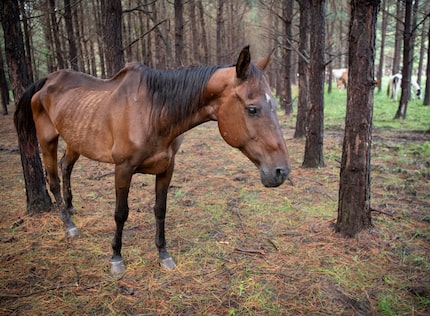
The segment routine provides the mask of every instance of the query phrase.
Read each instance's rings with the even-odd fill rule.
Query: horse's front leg
[[[156,192],[156,198],[154,210],[156,222],[156,230],[155,243],[158,249],[159,253],[159,262],[161,266],[169,270],[173,270],[176,266],[175,262],[171,256],[167,251],[166,247],[165,232],[165,220],[166,210],[167,196],[168,190],[171,180],[174,168],[174,158],[169,167],[165,173],[156,176],[156,184],[155,188]]]
[[[122,232],[129,213],[128,201],[128,197],[131,180],[133,174],[131,168],[127,165],[116,165],[115,170],[115,182],[116,202],[115,215],[114,215],[116,226],[116,231],[112,243],[113,255],[110,261],[112,274],[121,274],[125,272],[125,266],[123,258],[121,254],[122,242]]]
[[[80,157],[79,153],[74,151],[69,148],[67,148],[63,156],[60,161],[60,166],[62,174],[63,186],[63,197],[65,204],[66,210],[72,215],[76,213],[76,211],[73,206],[72,199],[73,199],[71,187],[71,174],[74,166],[76,162]]]

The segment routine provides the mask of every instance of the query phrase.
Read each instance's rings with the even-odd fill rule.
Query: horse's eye
[[[252,117],[257,116],[259,114],[259,110],[257,106],[253,105],[249,105],[247,108],[248,115]]]

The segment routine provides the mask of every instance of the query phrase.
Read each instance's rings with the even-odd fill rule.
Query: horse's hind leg
[[[71,188],[71,175],[74,165],[80,156],[79,153],[76,152],[67,147],[65,152],[60,162],[60,166],[62,174],[63,186],[63,196],[65,204],[66,210],[71,214],[75,214],[76,212],[73,206],[72,199],[73,198]]]
[[[48,133],[47,129],[48,125],[42,126],[38,126],[40,131],[40,128],[45,128],[45,133],[40,132],[38,135],[39,140],[42,151],[43,159],[47,175],[47,180],[49,184],[50,190],[54,196],[59,210],[62,221],[65,223],[67,231],[67,236],[72,237],[77,236],[79,232],[72,220],[70,215],[68,211],[66,210],[61,193],[60,180],[58,174],[57,154],[58,142],[58,134],[54,134],[54,132],[50,134]],[[49,134],[51,137],[48,137]]]

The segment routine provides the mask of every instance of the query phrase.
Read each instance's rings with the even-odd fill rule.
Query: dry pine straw
[[[27,315],[37,313],[44,314],[55,311],[59,314],[214,314],[278,314],[313,315],[338,314],[351,315],[380,313],[381,295],[394,294],[397,301],[395,307],[404,314],[413,313],[417,315],[428,312],[426,305],[421,305],[417,293],[428,297],[429,270],[428,265],[428,223],[419,219],[423,209],[404,200],[397,201],[397,207],[392,208],[393,199],[385,200],[381,186],[375,185],[376,204],[382,211],[394,210],[396,215],[374,214],[375,229],[364,232],[352,239],[341,238],[332,231],[336,209],[338,165],[335,159],[327,161],[326,169],[310,170],[297,167],[303,147],[303,141],[289,140],[292,159],[295,164],[291,184],[284,185],[281,189],[267,190],[261,187],[257,174],[248,161],[221,142],[214,126],[203,127],[189,134],[180,153],[169,199],[169,213],[167,223],[169,249],[178,263],[177,269],[170,272],[160,269],[153,243],[154,223],[152,216],[153,190],[152,177],[136,176],[130,195],[131,214],[125,230],[124,245],[127,273],[120,278],[110,277],[109,270],[110,243],[114,229],[112,215],[114,204],[113,180],[110,175],[111,167],[81,159],[76,168],[73,182],[78,215],[74,217],[81,230],[81,236],[73,241],[65,239],[63,226],[54,212],[28,216],[25,212],[19,157],[14,150],[10,128],[3,131],[5,118],[2,118],[2,135],[7,137],[0,156],[1,169],[0,260],[0,313]],[[326,147],[339,148],[338,139],[326,140]],[[407,207],[414,216],[406,217],[401,211]],[[427,258],[427,263],[420,262],[417,258]]]

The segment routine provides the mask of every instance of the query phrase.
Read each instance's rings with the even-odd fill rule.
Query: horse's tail
[[[32,96],[42,88],[48,78],[44,78],[32,84],[24,93],[17,104],[14,116],[14,122],[17,132],[18,136],[18,140],[21,146],[32,146],[33,148],[37,148],[37,137],[33,137],[36,135],[36,130],[31,107],[31,102]]]

